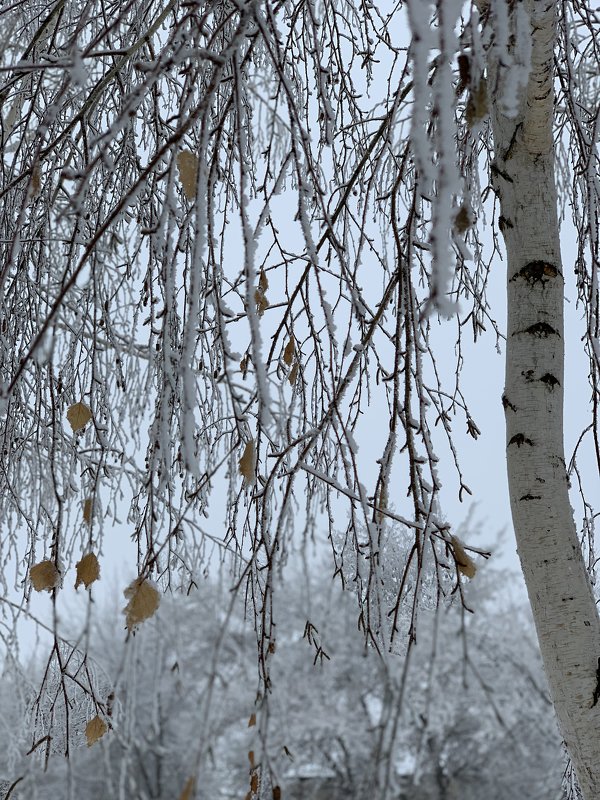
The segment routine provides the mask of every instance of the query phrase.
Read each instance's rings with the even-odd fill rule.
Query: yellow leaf
[[[60,574],[54,562],[50,560],[45,560],[31,567],[29,574],[30,579],[35,590],[39,592],[46,590],[50,591],[58,586],[60,582]]]
[[[467,577],[472,578],[475,576],[477,570],[475,563],[466,552],[462,543],[456,536],[452,535],[451,540],[453,547],[454,554],[457,566],[459,572]]]
[[[86,589],[95,581],[99,578],[100,572],[100,567],[96,555],[92,553],[87,553],[76,565],[76,569],[77,575],[75,585],[76,590],[80,584],[83,583]]]
[[[87,746],[90,747],[101,738],[104,736],[108,729],[107,725],[97,714],[93,719],[88,722],[86,726],[85,733],[87,741]]]
[[[295,342],[293,336],[289,341],[284,350],[283,355],[283,361],[287,366],[291,366],[294,357],[295,349]]]
[[[290,372],[288,377],[289,383],[293,386],[295,383],[298,375],[298,371],[299,367],[298,361],[296,361],[293,366]]]
[[[137,578],[124,591],[124,595],[129,602],[124,610],[126,617],[126,626],[130,631],[136,628],[140,623],[154,615],[160,603],[160,596],[158,591],[150,580]]]
[[[249,719],[248,723],[248,727],[252,727],[256,725],[256,714],[254,713],[252,713]]]
[[[269,282],[265,272],[261,269],[259,277],[259,283],[258,285],[260,290],[265,294],[269,286]]]
[[[67,411],[67,418],[73,431],[76,432],[84,428],[87,423],[92,417],[91,411],[88,406],[81,402],[71,405]]]
[[[93,503],[92,498],[88,498],[84,500],[83,507],[83,519],[88,525],[91,524],[92,517]]]
[[[246,444],[243,454],[239,461],[239,469],[242,476],[243,476],[245,485],[251,485],[255,483],[256,456],[254,442],[253,440],[249,440]]]
[[[184,150],[177,155],[177,163],[179,171],[179,178],[182,184],[185,196],[189,200],[194,200],[196,193],[198,166],[198,158],[188,150]]]
[[[261,288],[257,288],[255,291],[254,297],[256,304],[258,316],[261,317],[269,306],[268,300],[266,296]]]
[[[195,784],[195,778],[191,776],[187,781],[181,794],[179,800],[192,800],[194,794]]]

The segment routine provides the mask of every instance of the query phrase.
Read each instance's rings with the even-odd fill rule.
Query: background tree
[[[206,578],[189,597],[166,600],[156,616],[145,624],[131,641],[125,642],[119,630],[120,607],[112,602],[102,607],[91,632],[88,662],[112,694],[109,731],[88,749],[74,725],[69,759],[60,752],[47,763],[41,746],[33,757],[25,755],[33,743],[26,713],[35,714],[35,674],[45,669],[45,646],[29,666],[31,691],[27,697],[15,691],[14,668],[8,674],[0,705],[2,756],[0,774],[8,783],[23,774],[16,797],[86,798],[132,796],[141,800],[179,798],[187,781],[199,737],[208,741],[208,767],[199,790],[213,798],[237,798],[247,793],[250,768],[248,754],[257,744],[256,726],[249,723],[254,705],[255,650],[251,628],[245,623],[243,603],[238,601],[228,616],[226,587]],[[467,602],[477,607],[476,615],[466,615],[458,601],[448,608],[425,610],[393,753],[393,796],[426,800],[475,799],[488,792],[500,800],[522,794],[533,800],[558,796],[563,768],[558,737],[528,614],[506,594],[511,576],[486,571],[468,591]],[[273,659],[269,755],[284,797],[306,800],[364,797],[378,754],[387,680],[380,657],[356,635],[356,606],[349,594],[328,581],[328,565],[314,565],[308,586],[304,574],[292,571],[275,588],[275,604],[284,590],[277,626],[282,629]],[[87,622],[73,614],[69,624],[74,639]],[[80,686],[72,708],[89,701]],[[395,672],[402,672],[402,659],[394,659]],[[222,647],[222,656],[215,662],[214,651]]]
[[[142,589],[155,605],[155,588],[190,591],[212,551],[231,559],[234,588],[245,591],[257,636],[258,728],[265,743],[277,622],[272,615],[273,585],[297,538],[307,543],[324,521],[332,544],[333,572],[347,584],[347,564],[360,609],[360,628],[389,670],[390,654],[414,641],[421,598],[461,594],[472,565],[441,511],[439,458],[449,457],[458,496],[469,494],[450,426],[457,416],[474,439],[479,433],[459,381],[467,321],[476,341],[486,329],[504,345],[488,294],[490,261],[502,252],[497,232],[506,234],[510,306],[506,404],[513,512],[554,703],[586,799],[597,793],[599,754],[597,687],[598,620],[570,512],[562,443],[562,266],[559,259],[554,170],[556,163],[563,206],[572,203],[578,236],[576,283],[586,318],[585,345],[590,361],[592,424],[586,431],[597,451],[596,15],[588,3],[493,0],[389,3],[148,0],[145,4],[99,0],[7,5],[1,12],[0,337],[2,578],[6,607],[17,621],[33,587],[49,590],[56,634],[46,674],[59,676],[62,726],[67,717],[69,685],[87,665],[58,641],[62,582],[73,564],[93,555],[107,569],[122,522],[131,538],[137,577],[129,599]],[[394,719],[381,742],[380,793],[388,791]],[[93,676],[85,677],[86,695],[102,719],[110,711]],[[593,509],[584,505],[587,566],[593,567]],[[400,708],[404,682],[389,680],[388,708]],[[494,222],[490,248],[475,223],[488,213]],[[382,554],[391,535],[400,562],[387,564]],[[397,591],[392,602],[382,588],[395,570]],[[399,541],[406,526],[413,532],[409,546]],[[456,349],[448,348],[450,325],[456,332]],[[198,774],[207,750],[197,751]]]

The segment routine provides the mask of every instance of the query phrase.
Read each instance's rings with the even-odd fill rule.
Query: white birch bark
[[[511,508],[518,549],[536,626],[540,647],[559,726],[586,800],[600,799],[600,702],[597,695],[600,648],[600,622],[578,539],[569,498],[563,443],[564,332],[563,327],[564,281],[560,250],[552,129],[553,102],[553,57],[555,34],[556,2],[528,0],[532,34],[532,62],[527,93],[518,119],[507,119],[493,106],[495,154],[494,183],[501,202],[501,224],[507,251],[508,316],[505,397],[507,460]],[[500,85],[502,67],[497,67],[492,87]]]

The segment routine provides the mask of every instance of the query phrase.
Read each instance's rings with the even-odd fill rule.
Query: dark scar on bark
[[[521,433],[514,435],[510,440],[508,444],[516,444],[520,448],[522,444],[527,444],[533,447],[533,441],[525,436]]]
[[[558,270],[554,264],[540,260],[535,260],[528,263],[520,270],[512,276],[510,280],[513,281],[520,277],[524,279],[532,285],[539,282],[543,285],[549,280],[558,276]]]
[[[520,501],[527,500],[534,500],[541,499],[541,496],[536,496],[531,494],[527,494],[520,497]]]
[[[546,338],[550,335],[559,335],[558,331],[548,324],[544,322],[539,322],[530,326],[523,331],[516,331],[512,334],[514,335],[525,332],[540,338]]]
[[[560,384],[559,380],[553,375],[549,373],[547,373],[541,377],[540,381],[544,382],[550,390],[553,390],[555,386]]]
[[[506,395],[507,394],[503,394],[502,397],[502,402],[504,409],[510,408],[513,412],[517,412],[517,407],[510,401]]]
[[[596,686],[593,693],[593,697],[592,708],[597,704],[600,697],[600,658],[598,658],[596,673]]]
[[[506,181],[512,183],[514,182],[513,178],[504,170],[500,169],[496,164],[492,163],[490,169],[493,175],[497,175],[501,177]]]

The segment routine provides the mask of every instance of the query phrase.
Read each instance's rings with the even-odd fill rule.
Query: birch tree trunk
[[[600,622],[578,539],[569,497],[563,442],[564,331],[563,312],[564,280],[561,260],[553,145],[553,66],[557,2],[528,0],[532,38],[532,61],[527,93],[518,119],[503,117],[497,99],[502,81],[502,66],[497,67],[491,81],[495,155],[493,180],[501,205],[500,225],[504,235],[507,254],[508,315],[505,394],[503,398],[506,420],[507,463],[511,508],[518,550],[534,617],[539,643],[559,726],[586,800],[600,798]]]

